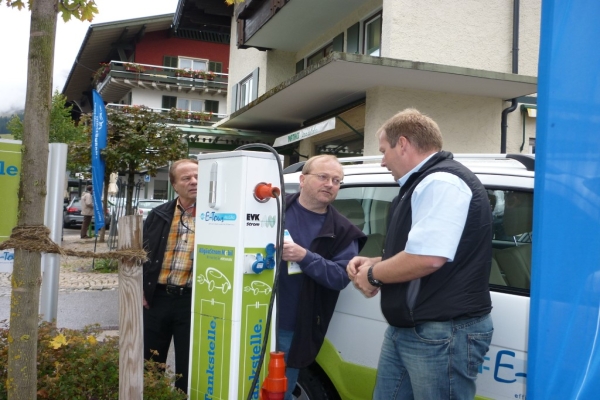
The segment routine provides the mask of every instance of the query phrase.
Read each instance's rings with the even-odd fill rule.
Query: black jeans
[[[181,378],[176,381],[175,386],[187,393],[189,360],[191,317],[191,304],[192,298],[191,293],[179,295],[169,294],[163,289],[157,287],[152,302],[151,309],[144,308],[144,358],[153,360],[160,363],[166,363],[169,348],[172,338],[174,343],[175,355],[175,374],[181,374]],[[156,350],[159,355],[153,355],[150,350]]]

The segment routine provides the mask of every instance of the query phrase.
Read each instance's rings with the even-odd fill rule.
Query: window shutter
[[[237,98],[238,88],[239,84],[234,84],[236,85],[232,85],[231,98],[231,107],[230,114],[236,111],[237,111],[238,100]]]
[[[170,109],[174,107],[176,107],[177,101],[177,97],[173,96],[162,96],[162,108],[165,109]]]
[[[304,68],[304,59],[302,59],[296,63],[296,73],[297,73],[301,72]]]
[[[210,61],[208,65],[208,70],[213,72],[220,73],[222,72],[222,63],[220,62]]]
[[[218,114],[219,110],[219,101],[209,100],[205,100],[205,110],[206,112],[210,112]]]
[[[252,90],[251,101],[256,100],[258,96],[258,92],[259,72],[259,68],[257,68],[253,71],[252,76]]]
[[[343,52],[344,38],[344,34],[343,32],[341,33],[333,39],[332,46],[332,50],[338,52]]]
[[[178,58],[176,57],[168,56],[164,56],[163,59],[163,66],[175,68],[179,67],[178,66]]]
[[[360,23],[356,23],[347,30],[347,45],[346,52],[353,54],[359,54],[359,39],[360,27]]]

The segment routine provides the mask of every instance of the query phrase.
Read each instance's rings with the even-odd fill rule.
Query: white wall
[[[332,41],[332,39],[342,32],[344,32],[358,21],[362,21],[366,17],[380,10],[382,6],[382,0],[368,0],[360,7],[336,24],[331,26],[325,33],[313,41],[305,45],[296,55],[296,61],[302,58],[305,58]],[[346,41],[347,37],[345,36],[344,40]]]
[[[379,154],[376,132],[386,120],[398,112],[409,107],[415,108],[429,116],[439,124],[444,140],[444,149],[456,153],[476,152],[489,153],[499,153],[500,147],[500,125],[503,100],[493,98],[468,96],[444,93],[401,89],[382,87],[377,87],[367,91],[365,130],[365,140],[364,155],[374,155]]]
[[[506,0],[465,0],[457,1],[435,0],[424,1],[416,0],[383,0],[383,21],[382,54],[385,57],[450,65],[510,73],[512,69],[512,36],[513,2]],[[520,25],[520,74],[537,75],[537,65],[539,40],[540,0],[525,0],[521,2]]]
[[[206,100],[219,101],[219,114],[227,114],[226,97],[222,95],[210,95],[200,91],[196,91],[187,93],[184,91],[160,91],[137,88],[133,88],[132,91],[132,105],[144,105],[151,108],[162,108],[162,96],[173,96],[179,98],[184,98],[192,100]]]
[[[267,51],[266,54],[267,57],[265,91],[269,91],[297,73],[295,71],[296,57],[295,53],[279,51]],[[263,93],[259,91],[259,97]]]
[[[259,70],[258,97],[265,92],[266,84],[266,72],[267,56],[265,51],[260,51],[254,48],[244,49],[238,49],[236,44],[237,42],[237,20],[232,16],[231,31],[230,50],[228,91],[227,100],[227,114],[231,114],[232,92],[232,87],[251,74],[258,66]]]

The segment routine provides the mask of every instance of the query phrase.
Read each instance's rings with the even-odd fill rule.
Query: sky
[[[20,11],[6,7],[4,0],[0,6],[0,35],[3,39],[0,46],[3,56],[0,65],[0,116],[9,115],[24,108],[26,92],[28,47],[30,22],[30,12],[25,9]],[[90,24],[73,19],[65,24],[59,14],[57,29],[53,77],[53,90],[62,91],[65,83]],[[110,22],[175,12],[179,0],[95,0],[99,12],[94,19],[91,24]]]

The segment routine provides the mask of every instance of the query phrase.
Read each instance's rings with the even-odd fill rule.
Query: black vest
[[[476,176],[460,163],[454,161],[451,153],[442,151],[434,155],[416,172],[412,174],[400,190],[399,196],[395,198],[390,208],[390,215],[383,259],[389,258],[404,250],[412,223],[411,197],[417,185],[428,175],[435,172],[446,172],[457,176],[465,182],[473,193],[464,229],[453,261],[445,264],[432,274],[409,282],[383,285],[381,292],[381,309],[388,323],[396,327],[411,327],[427,321],[446,321],[454,318],[483,316],[492,310],[488,284],[491,266],[492,250],[492,214],[486,190]]]

